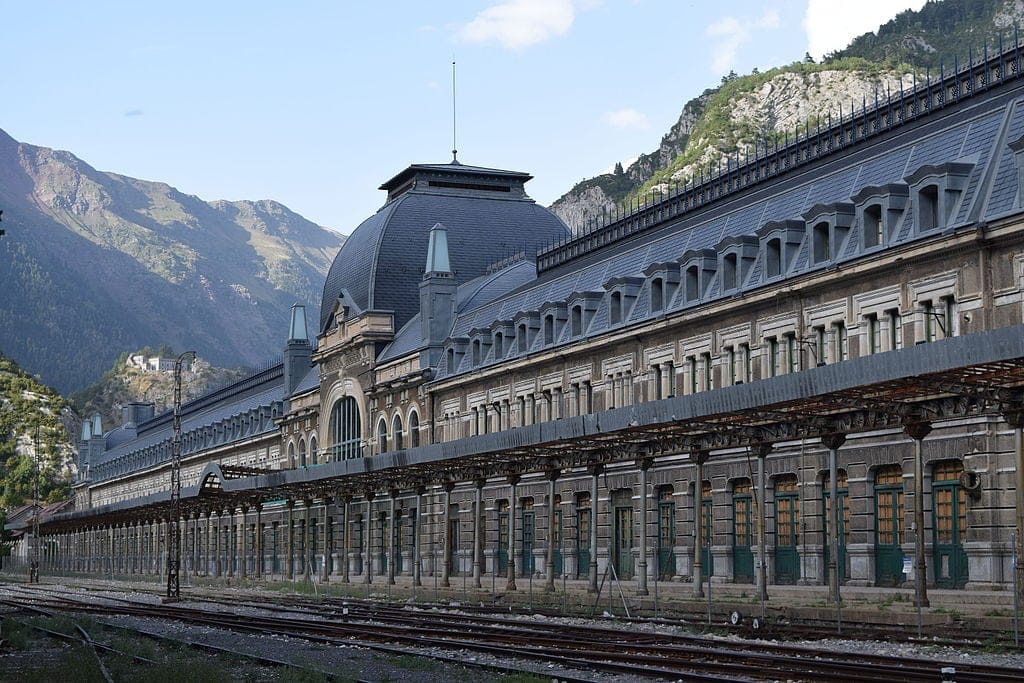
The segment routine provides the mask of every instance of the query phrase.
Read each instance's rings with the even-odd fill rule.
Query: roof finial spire
[[[457,157],[456,130],[457,132],[456,119],[456,63],[453,59],[452,64],[452,108],[453,130],[453,143],[452,156],[453,154],[452,164],[459,164]]]

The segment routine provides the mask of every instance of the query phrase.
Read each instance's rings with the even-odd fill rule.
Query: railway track
[[[382,643],[415,649],[429,648],[487,653],[498,656],[545,661],[571,669],[633,675],[637,677],[715,681],[788,679],[814,681],[939,681],[942,666],[956,666],[958,683],[1020,681],[1021,669],[843,653],[795,645],[713,640],[693,635],[577,625],[459,613],[382,606],[364,601],[342,601],[338,604],[304,605],[247,605],[235,599],[230,607],[221,603],[201,602],[195,605],[157,605],[124,598],[41,595],[34,590],[21,589],[15,602],[26,601],[49,608],[88,612],[100,615],[124,615],[177,620],[224,629],[297,636],[328,644],[361,642]],[[236,614],[243,607],[250,614]]]

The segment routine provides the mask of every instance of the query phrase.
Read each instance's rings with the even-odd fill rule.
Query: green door
[[[553,571],[556,576],[564,573],[564,566],[562,550],[563,537],[562,518],[562,510],[557,506],[554,511],[554,534],[550,542],[554,545],[553,558]],[[560,500],[556,495],[556,501],[555,505],[560,505]]]
[[[509,527],[509,505],[507,501],[499,501],[497,546],[495,554],[496,562],[496,573],[499,575],[507,575],[508,565],[508,555],[507,551],[508,547]]]
[[[702,486],[702,555],[701,560],[702,564],[703,578],[706,579],[714,574],[713,556],[711,550],[713,543],[713,503],[710,482],[704,482]]]
[[[789,477],[775,481],[775,582],[782,584],[794,584],[800,579],[800,561],[798,549],[799,539],[800,511],[796,477]]]
[[[933,497],[934,511],[933,544],[934,551],[933,563],[936,586],[943,588],[962,588],[966,585],[968,578],[967,556],[962,543],[966,528],[966,514],[967,510],[966,493],[961,485],[962,464],[955,461],[936,463],[933,472]]]
[[[753,555],[751,550],[752,540],[752,503],[751,486],[749,480],[742,480],[736,483],[733,493],[733,559],[734,567],[733,578],[735,583],[754,583]]]
[[[676,525],[675,504],[673,498],[673,490],[671,486],[665,486],[659,489],[658,498],[658,578],[665,581],[676,574],[676,565],[674,552],[676,540]]]
[[[590,495],[577,498],[576,519],[576,553],[577,563],[576,574],[577,578],[585,578],[589,576],[590,560],[590,534],[592,518],[592,512],[590,504]]]
[[[839,501],[837,569],[840,583],[845,582],[847,578],[846,555],[846,549],[849,532],[849,523],[850,511],[849,507],[847,475],[845,471],[840,470],[837,479],[837,496]],[[823,524],[824,534],[824,560],[826,571],[831,557],[831,544],[829,540],[831,512],[830,483],[827,475],[823,482],[824,516]]]
[[[521,559],[520,568],[523,576],[529,576],[533,574],[535,570],[534,554],[535,532],[535,512],[533,509],[533,498],[528,498],[523,500],[521,548]]]
[[[633,555],[632,551],[633,545],[633,505],[615,505],[613,524],[613,549],[614,555],[613,560],[618,579],[632,578],[634,570]]]
[[[876,477],[875,494],[875,556],[876,586],[895,586],[906,580],[902,569],[903,563],[903,552],[901,547],[903,520],[903,490],[902,471],[898,465],[879,470]]]

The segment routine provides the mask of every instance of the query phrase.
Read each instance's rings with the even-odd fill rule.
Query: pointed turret
[[[311,358],[311,348],[306,320],[305,309],[303,305],[296,303],[291,307],[291,316],[289,328],[289,335],[283,355],[285,394],[287,398],[293,393],[298,384],[308,372],[312,365]]]
[[[421,362],[425,366],[435,366],[440,355],[441,345],[449,335],[454,318],[455,299],[457,284],[451,269],[448,249],[447,230],[441,223],[436,223],[430,231],[428,250],[423,280],[419,283],[421,334],[427,348]]]

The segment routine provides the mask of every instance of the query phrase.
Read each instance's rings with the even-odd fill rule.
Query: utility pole
[[[34,509],[32,527],[32,549],[29,576],[29,583],[39,583],[39,515],[40,511],[39,492],[39,478],[40,474],[39,459],[39,428],[37,424],[34,437],[33,459],[34,463],[33,492]]]
[[[184,359],[190,355],[195,358],[195,351],[186,351],[178,356],[174,369],[174,406],[171,471],[171,483],[168,530],[167,589],[164,602],[177,602],[180,598],[181,536],[179,522],[180,517],[181,461],[181,376]]]

